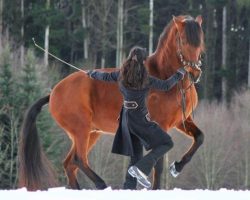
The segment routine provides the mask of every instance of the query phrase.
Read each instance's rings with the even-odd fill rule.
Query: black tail
[[[19,187],[25,187],[29,190],[46,189],[57,186],[57,184],[54,173],[51,167],[49,162],[42,151],[42,148],[39,139],[36,126],[36,116],[40,113],[42,108],[45,104],[49,103],[50,95],[42,98],[36,101],[28,110],[25,117],[23,122],[20,136],[19,159],[20,159],[19,164]]]

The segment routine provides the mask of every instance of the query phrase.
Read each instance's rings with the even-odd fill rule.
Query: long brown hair
[[[119,80],[121,84],[125,87],[129,89],[144,89],[146,86],[148,82],[148,73],[145,67],[144,66],[143,62],[147,57],[147,53],[145,48],[142,48],[137,46],[132,48],[129,54],[129,55],[123,64],[121,68],[121,71]]]

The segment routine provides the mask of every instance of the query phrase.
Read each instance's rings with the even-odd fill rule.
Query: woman
[[[173,143],[171,137],[163,130],[160,127],[156,122],[151,121],[146,104],[146,99],[150,89],[156,89],[166,91],[170,90],[178,81],[183,79],[186,72],[184,68],[179,69],[176,73],[166,80],[161,80],[149,75],[143,64],[147,57],[146,50],[140,47],[132,48],[128,57],[119,71],[109,73],[105,72],[91,71],[87,73],[91,78],[99,80],[118,82],[120,90],[123,96],[123,105],[121,109],[119,121],[119,126],[113,142],[112,152],[123,155],[131,156],[130,166],[129,167],[128,172],[131,176],[136,178],[138,183],[147,188],[151,188],[151,184],[147,177],[156,163],[163,155],[173,147]],[[151,150],[146,156],[142,157],[142,144],[146,150]]]

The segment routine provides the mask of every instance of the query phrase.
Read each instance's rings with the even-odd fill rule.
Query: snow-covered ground
[[[62,188],[53,188],[46,191],[29,192],[24,188],[16,190],[0,190],[0,199],[3,200],[66,200],[250,200],[250,191],[240,191],[221,189],[216,191],[202,190],[183,190],[179,189],[169,190],[156,190],[158,191],[146,190],[147,189],[133,191],[129,190],[113,190],[110,188],[103,190],[84,190],[76,191],[67,189],[60,187]]]

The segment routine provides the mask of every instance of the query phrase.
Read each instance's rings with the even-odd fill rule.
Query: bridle
[[[195,82],[194,80],[194,83],[198,83],[200,81],[201,73],[202,73],[201,69],[202,63],[201,55],[200,53],[198,61],[189,61],[185,60],[182,52],[181,49],[182,40],[179,32],[177,32],[177,43],[176,41],[177,45],[177,55],[181,63],[184,68],[188,66],[189,66],[195,70],[197,70],[201,71],[201,72],[199,76]]]
[[[178,89],[181,95],[181,99],[182,117],[182,123],[185,130],[186,130],[185,123],[186,119],[187,121],[186,112],[186,93],[194,84],[199,82],[202,72],[200,67],[202,66],[201,54],[200,53],[198,61],[189,61],[185,60],[181,50],[182,39],[181,38],[179,31],[177,31],[177,42],[176,40],[177,46],[177,56],[179,59],[179,60],[184,68],[189,66],[195,70],[199,70],[200,72],[200,73],[197,79],[195,80],[191,73],[188,72],[188,78],[190,82],[190,85],[186,88],[184,88],[183,81],[179,82],[177,86],[178,86]],[[193,119],[194,117],[192,95],[190,95],[191,99],[192,111]],[[177,101],[178,103],[178,100]]]

